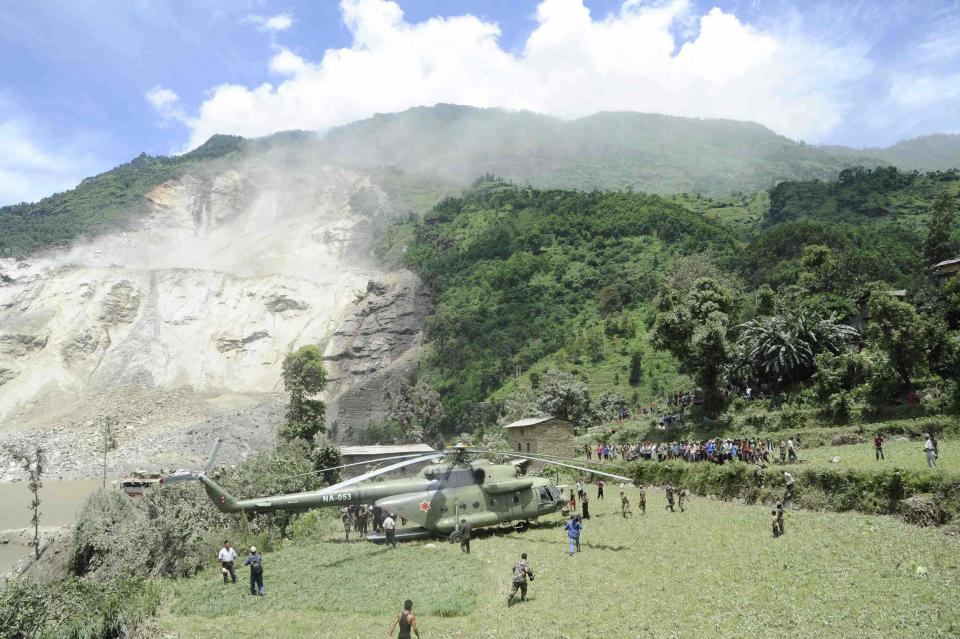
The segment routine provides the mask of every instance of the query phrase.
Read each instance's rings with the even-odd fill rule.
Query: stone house
[[[937,286],[943,287],[948,280],[957,275],[960,270],[960,258],[953,258],[955,259],[945,260],[937,264],[933,267],[936,279]]]
[[[573,423],[565,419],[549,416],[521,419],[505,426],[504,431],[510,450],[514,452],[567,457],[575,457],[575,431]]]

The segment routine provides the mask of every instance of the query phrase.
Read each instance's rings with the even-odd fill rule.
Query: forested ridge
[[[547,370],[566,370],[597,394],[617,395],[616,403],[637,405],[685,392],[697,396],[698,409],[714,416],[748,386],[815,401],[845,420],[850,412],[875,409],[924,382],[948,405],[957,395],[951,368],[957,345],[958,282],[938,290],[929,269],[938,258],[958,250],[954,195],[960,182],[956,171],[925,174],[883,168],[845,171],[838,181],[782,182],[769,191],[769,208],[748,228],[725,221],[742,218],[740,207],[755,205],[749,197],[721,206],[700,200],[696,207],[652,195],[628,192],[540,190],[487,176],[459,198],[446,198],[403,235],[411,239],[404,259],[432,289],[437,312],[427,322],[427,374],[443,400],[450,430],[470,423],[477,403],[510,401],[511,394],[539,384]],[[885,317],[887,323],[864,328],[863,316]],[[905,301],[888,295],[893,288],[909,290]]]

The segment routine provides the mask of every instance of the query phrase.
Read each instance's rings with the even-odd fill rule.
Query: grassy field
[[[248,596],[245,572],[237,585],[224,586],[214,566],[191,580],[167,582],[161,621],[163,628],[176,637],[382,637],[405,598],[412,598],[425,637],[491,638],[498,637],[790,637],[960,637],[960,618],[955,599],[960,590],[960,539],[908,525],[890,517],[798,511],[788,512],[785,537],[771,539],[768,509],[692,497],[686,513],[665,513],[662,491],[649,490],[647,515],[621,519],[615,494],[591,504],[595,516],[585,524],[582,553],[568,558],[564,533],[557,517],[523,533],[486,534],[473,542],[473,555],[465,556],[444,541],[407,543],[394,550],[362,542],[343,543],[332,519],[324,520],[320,541],[296,541],[265,555],[266,598]],[[536,574],[527,603],[506,608],[511,566],[521,552],[528,552]]]
[[[884,460],[876,461],[873,442],[841,446],[828,446],[799,450],[798,454],[802,465],[808,465],[843,468],[880,469],[894,467],[915,470],[927,470],[926,457],[923,450],[923,442],[915,440],[909,441],[894,439],[887,441],[884,447]],[[960,440],[941,440],[938,445],[939,450],[938,469],[947,472],[960,472]],[[840,456],[840,464],[834,464],[830,461],[836,456]]]

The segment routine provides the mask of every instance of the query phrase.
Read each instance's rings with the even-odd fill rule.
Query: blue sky
[[[289,128],[325,128],[380,112],[443,101],[534,110],[572,118],[601,110],[631,110],[756,120],[796,140],[879,147],[928,132],[960,132],[960,0],[865,2],[622,0],[294,0],[274,3],[251,0],[51,0],[6,4],[0,12],[0,154],[0,204],[33,199],[71,186],[84,177],[139,155],[186,151],[216,132],[258,135]]]

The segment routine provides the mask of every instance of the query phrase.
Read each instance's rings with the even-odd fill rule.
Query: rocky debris
[[[89,326],[82,329],[66,340],[64,342],[61,348],[61,355],[64,362],[68,364],[83,360],[98,350],[103,336],[99,328]]]
[[[135,471],[153,472],[171,469],[199,470],[203,468],[217,439],[225,440],[218,463],[233,464],[272,446],[286,409],[286,397],[276,396],[262,403],[239,409],[212,410],[204,399],[183,391],[153,395],[155,399],[146,394],[132,395],[127,400],[140,399],[122,404],[119,398],[104,398],[102,415],[114,414],[119,420],[116,432],[117,447],[107,453],[107,472],[109,477],[123,477]],[[49,479],[75,479],[97,477],[102,473],[102,426],[97,416],[83,415],[76,419],[64,420],[42,430],[0,431],[0,481],[24,480],[24,474],[9,454],[8,448],[43,447],[48,457],[45,477]],[[193,417],[207,412],[207,417]]]
[[[140,306],[140,293],[137,287],[131,282],[127,280],[120,280],[113,285],[101,303],[101,309],[98,319],[108,324],[130,323],[135,320]]]
[[[234,338],[218,338],[216,341],[216,347],[219,352],[224,353],[232,351],[243,350],[244,346],[253,342],[270,337],[270,333],[265,330],[260,330],[238,339]]]
[[[16,333],[0,335],[0,355],[4,355],[17,358],[25,356],[33,351],[42,350],[46,345],[48,340],[47,336],[23,334]]]
[[[919,494],[899,502],[898,510],[903,519],[909,523],[921,526],[937,526],[946,522],[946,514],[930,494]]]
[[[0,386],[11,380],[15,378],[19,373],[11,369],[5,368],[0,368]]]
[[[305,302],[291,298],[285,294],[275,294],[267,297],[265,301],[266,308],[275,313],[282,313],[288,311],[305,311],[311,307]]]

